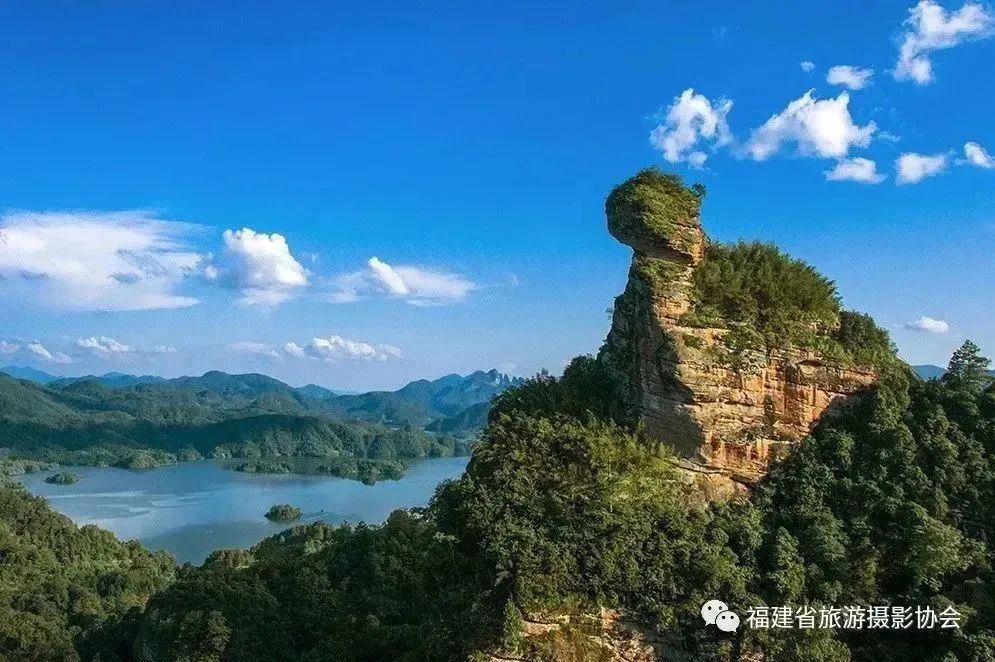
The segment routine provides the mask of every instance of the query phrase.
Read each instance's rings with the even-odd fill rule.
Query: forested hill
[[[173,580],[176,570],[172,557],[163,552],[152,554],[136,542],[122,543],[110,533],[92,525],[78,528],[65,516],[52,512],[43,499],[29,495],[22,487],[0,480],[0,653],[0,660],[67,660],[92,659],[98,655],[104,660],[130,659],[132,647],[130,625],[135,624],[140,609],[154,592],[163,588]]]
[[[94,464],[116,464],[137,468],[202,457],[312,456],[356,460],[403,460],[427,456],[465,453],[469,438],[484,421],[478,410],[513,382],[496,371],[415,382],[398,391],[353,395],[338,395],[315,386],[296,388],[261,374],[235,375],[214,371],[199,377],[182,377],[174,379],[138,378],[116,374],[99,378],[57,379],[46,386],[0,374],[0,448],[10,455],[40,460]],[[433,424],[437,427],[430,434],[423,427]]]

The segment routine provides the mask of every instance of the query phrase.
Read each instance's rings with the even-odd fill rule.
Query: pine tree
[[[988,373],[991,362],[988,358],[981,355],[980,348],[968,339],[959,349],[955,351],[949,363],[946,379],[954,380],[967,387],[979,390],[987,384],[991,379]]]

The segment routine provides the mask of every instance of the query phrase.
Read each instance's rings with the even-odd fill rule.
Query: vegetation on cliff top
[[[794,348],[817,350],[827,361],[878,368],[894,364],[894,351],[887,333],[875,325],[870,317],[843,309],[834,283],[805,262],[789,256],[772,244],[759,242],[710,243],[700,234],[699,215],[704,189],[697,185],[688,188],[679,176],[648,167],[613,189],[607,198],[605,207],[609,231],[614,237],[635,249],[627,290],[616,301],[616,307],[635,315],[650,298],[690,297],[690,308],[680,321],[687,326],[729,328],[726,345],[716,355],[737,368],[750,363],[745,354],[752,350],[767,353]],[[705,255],[692,271],[690,292],[686,292],[687,268],[702,247]]]
[[[730,345],[763,350],[768,353],[793,347],[817,350],[828,360],[879,368],[894,361],[894,350],[887,332],[879,328],[868,315],[842,310],[835,284],[806,263],[787,255],[772,244],[757,242],[739,242],[729,245],[712,243],[708,246],[704,259],[695,270],[691,295],[692,307],[680,320],[687,326],[731,328]]]
[[[613,189],[607,198],[605,206],[609,232],[618,240],[629,245],[650,246],[654,245],[683,252],[689,250],[694,239],[689,230],[696,225],[704,190],[700,184],[687,188],[680,176],[651,167],[643,170]]]

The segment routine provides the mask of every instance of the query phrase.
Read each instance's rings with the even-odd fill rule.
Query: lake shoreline
[[[358,481],[334,476],[307,474],[263,474],[232,471],[226,466],[231,460],[195,460],[147,470],[74,466],[81,480],[72,486],[45,483],[46,471],[14,477],[33,494],[46,498],[52,507],[81,526],[92,524],[110,531],[123,540],[136,540],[152,550],[166,550],[180,562],[200,563],[214,550],[224,548],[247,548],[288,527],[265,519],[265,513],[275,503],[295,503],[303,512],[300,523],[323,521],[330,524],[382,522],[393,510],[426,506],[439,482],[461,476],[470,458],[462,457],[417,459],[402,478],[369,485]]]

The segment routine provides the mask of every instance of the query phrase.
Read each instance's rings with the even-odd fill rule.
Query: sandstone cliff
[[[600,356],[628,379],[632,398],[638,403],[637,415],[650,436],[673,448],[689,469],[715,477],[720,485],[726,476],[748,485],[763,475],[770,459],[804,437],[825,410],[874,381],[875,371],[828,359],[815,350],[787,346],[776,348],[744,345],[732,332],[733,325],[703,326],[686,322],[694,306],[693,286],[696,270],[706,258],[708,239],[701,227],[699,213],[702,190],[686,188],[677,177],[647,169],[615,188],[606,202],[608,229],[615,238],[634,249],[626,290],[616,300],[611,329]]]

